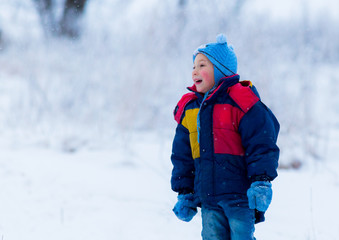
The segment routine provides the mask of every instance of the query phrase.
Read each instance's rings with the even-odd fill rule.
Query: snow
[[[216,32],[225,31],[241,57],[244,74],[262,79],[262,72],[250,59],[254,57],[261,66],[268,64],[268,76],[258,83],[265,103],[273,107],[283,127],[278,144],[282,147],[282,163],[294,158],[304,163],[300,170],[279,169],[279,176],[273,183],[273,201],[266,215],[266,222],[256,225],[256,238],[262,240],[292,240],[338,239],[339,225],[337,219],[339,215],[339,164],[337,160],[339,142],[337,68],[335,41],[323,42],[327,28],[332,28],[339,15],[338,2],[333,0],[296,1],[292,0],[278,1],[259,0],[247,1],[240,18],[253,23],[245,26],[246,34],[235,24],[232,32],[232,26],[212,20],[212,24],[205,19],[211,12],[221,17],[228,6],[222,4],[217,12],[215,7],[201,9],[198,5],[176,14],[174,1],[147,0],[111,1],[90,1],[86,12],[84,38],[77,41],[66,39],[45,39],[33,2],[29,0],[0,0],[0,29],[3,37],[0,42],[0,238],[4,240],[77,239],[113,239],[134,240],[183,239],[187,240],[200,239],[201,219],[199,213],[189,224],[178,220],[172,211],[177,195],[170,190],[171,165],[170,161],[171,145],[175,127],[172,111],[177,100],[185,91],[185,87],[190,84],[191,51],[204,40],[213,40]],[[329,54],[331,64],[317,65],[319,60],[309,59],[307,41],[297,40],[306,36],[287,31],[291,25],[285,22],[276,34],[286,41],[291,36],[297,35],[294,43],[281,46],[288,53],[275,52],[272,60],[270,49],[277,50],[268,44],[272,39],[266,37],[269,27],[258,28],[253,12],[264,17],[262,22],[291,20],[296,22],[296,29],[306,27],[296,20],[305,17],[317,20],[326,11],[324,22],[317,22],[319,31],[314,31],[322,44],[316,45]],[[186,24],[182,28],[187,31],[171,27],[181,20]],[[295,55],[291,61],[289,53],[295,51]],[[62,1],[58,0],[60,14]],[[338,35],[333,31],[333,40]],[[254,41],[245,41],[248,36]],[[311,113],[306,110],[311,107]]]
[[[258,239],[337,239],[339,233],[337,220],[338,208],[334,207],[339,199],[338,188],[338,171],[332,172],[319,166],[320,169],[302,172],[298,172],[280,171],[279,176],[273,185],[274,198],[266,217],[267,221],[262,225],[258,224],[257,231]]]
[[[32,148],[14,149],[1,149],[0,168],[0,213],[0,235],[5,239],[19,240],[24,239],[85,239],[122,239],[127,240],[142,239],[183,239],[187,240],[200,239],[201,219],[199,213],[189,224],[178,220],[171,210],[176,202],[176,194],[170,190],[170,182],[171,166],[169,160],[171,142],[158,135],[147,134],[135,137],[128,150],[121,146],[107,150],[84,150],[74,153],[66,153],[51,149]],[[309,168],[297,171],[279,170],[279,176],[273,183],[273,201],[266,215],[266,222],[256,225],[256,239],[267,240],[272,239],[279,240],[292,239],[296,240],[315,239],[337,239],[339,232],[337,217],[339,213],[337,205],[339,201],[339,165],[335,160],[316,164]]]
[[[5,239],[130,239],[175,239],[178,235],[174,229],[184,232],[186,228],[193,230],[181,236],[189,238],[190,233],[197,236],[199,229],[194,233],[195,225],[187,226],[181,224],[171,212],[172,206],[176,198],[169,187],[170,169],[169,162],[164,159],[168,152],[161,152],[162,146],[141,136],[141,140],[148,143],[136,143],[128,160],[124,149],[115,149],[104,151],[82,151],[75,154],[67,154],[57,151],[27,148],[17,151],[2,149],[0,164],[1,191],[0,220],[0,234]],[[171,145],[166,142],[166,146]]]

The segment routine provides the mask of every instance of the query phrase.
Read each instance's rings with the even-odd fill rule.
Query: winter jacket
[[[173,143],[171,159],[173,166],[171,185],[174,191],[180,193],[194,193],[199,203],[212,206],[216,206],[219,201],[240,197],[246,199],[246,193],[252,182],[260,180],[272,181],[277,175],[279,149],[276,143],[279,130],[279,123],[271,111],[262,103],[256,90],[249,81],[239,82],[239,74],[221,79],[217,88],[202,102],[203,96],[197,92],[194,86],[188,89],[193,91],[184,95],[176,106],[174,113],[175,119],[178,123]],[[200,110],[200,130],[198,135],[197,124],[197,117]]]

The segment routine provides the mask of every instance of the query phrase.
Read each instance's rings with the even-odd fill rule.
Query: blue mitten
[[[257,181],[252,183],[250,188],[248,189],[247,194],[249,202],[249,208],[252,209],[256,209],[259,211],[265,212],[268,208],[271,202],[272,198],[272,192],[271,183],[266,181]]]
[[[194,200],[194,195],[192,194],[182,194],[178,195],[178,200],[173,209],[173,211],[175,214],[180,220],[188,222],[196,215],[197,211],[197,205]]]

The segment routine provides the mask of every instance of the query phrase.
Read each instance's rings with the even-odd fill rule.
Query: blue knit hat
[[[233,47],[227,44],[226,36],[223,34],[219,34],[216,39],[216,43],[210,43],[200,46],[193,54],[193,63],[196,56],[200,53],[204,54],[212,63],[214,67],[214,76],[215,84],[217,85],[220,79],[224,77],[233,75],[237,73],[237,58],[234,52]]]

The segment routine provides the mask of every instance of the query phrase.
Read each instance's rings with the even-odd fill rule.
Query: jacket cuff
[[[192,194],[194,194],[194,191],[189,189],[180,189],[178,192],[179,195]]]
[[[252,183],[258,181],[262,181],[271,182],[272,180],[269,176],[265,175],[256,175],[258,176],[253,176],[250,178],[250,182]]]

